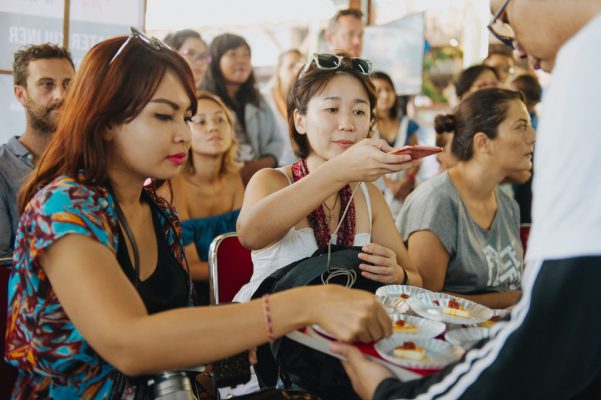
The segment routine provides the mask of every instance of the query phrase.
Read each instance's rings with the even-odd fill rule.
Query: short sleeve
[[[29,204],[22,218],[24,234],[30,237],[29,243],[30,257],[35,259],[39,251],[44,250],[58,240],[70,234],[79,234],[90,238],[108,247],[115,253],[117,245],[117,238],[113,233],[116,226],[111,217],[108,198],[100,193],[73,181],[59,180],[49,185],[37,194]]]
[[[429,230],[437,236],[449,254],[455,254],[457,246],[457,201],[443,184],[439,184],[442,177],[441,175],[421,184],[405,201],[397,220],[397,226],[405,243],[407,242],[411,234],[418,231]]]

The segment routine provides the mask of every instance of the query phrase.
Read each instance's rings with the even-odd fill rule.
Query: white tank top
[[[253,274],[250,281],[242,287],[233,300],[235,302],[248,302],[253,294],[264,280],[275,271],[294,262],[303,258],[311,256],[318,248],[312,228],[308,227],[296,230],[293,226],[281,240],[266,248],[251,252],[253,264]],[[370,231],[365,233],[356,233],[354,239],[354,246],[363,246],[371,243],[372,209],[368,189],[365,183],[360,184],[366,201],[368,214],[370,223]],[[283,170],[277,169],[286,176],[290,184],[293,184],[287,174]],[[333,238],[332,244],[336,244],[336,238]]]

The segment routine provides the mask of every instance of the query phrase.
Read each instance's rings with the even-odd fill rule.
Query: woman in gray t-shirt
[[[521,295],[520,282],[523,263],[523,252],[519,235],[519,210],[515,201],[496,187],[507,176],[530,167],[535,136],[526,107],[520,93],[502,89],[485,89],[471,95],[460,104],[454,115],[438,115],[435,120],[436,132],[454,132],[452,151],[460,162],[446,172],[420,185],[405,202],[398,221],[399,229],[408,247],[409,254],[423,279],[424,287],[436,291],[450,292],[493,308],[504,308],[515,304]]]

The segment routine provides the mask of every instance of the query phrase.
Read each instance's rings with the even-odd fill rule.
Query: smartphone
[[[418,159],[439,153],[443,151],[443,147],[433,146],[408,145],[402,147],[391,150],[388,152],[393,154],[410,155],[412,159]]]

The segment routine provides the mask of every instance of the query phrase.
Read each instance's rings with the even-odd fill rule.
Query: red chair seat
[[[253,268],[250,250],[243,247],[239,241],[236,232],[221,235],[215,238],[211,244],[209,251],[209,276],[211,304],[229,303],[244,284],[249,282],[253,272]]]

